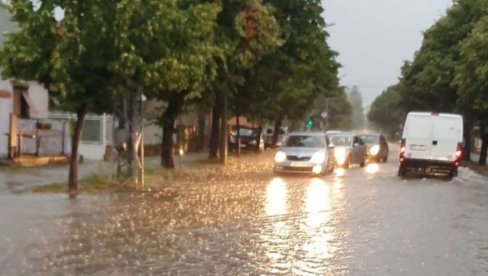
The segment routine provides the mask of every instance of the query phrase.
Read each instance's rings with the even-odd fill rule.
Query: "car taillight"
[[[404,161],[404,157],[406,149],[406,140],[404,137],[401,141],[399,157],[400,164],[401,163]]]
[[[463,154],[463,150],[462,145],[463,144],[459,143],[458,142],[457,147],[455,155],[455,165],[457,168],[460,164],[461,159]]]

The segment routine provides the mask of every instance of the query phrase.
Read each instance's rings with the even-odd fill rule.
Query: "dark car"
[[[389,153],[389,149],[388,144],[386,140],[382,134],[376,133],[367,133],[359,135],[368,147],[368,161],[375,162],[387,162]]]
[[[260,151],[264,150],[264,140],[261,134],[260,140],[260,144],[258,148],[256,144],[258,132],[257,128],[242,126],[239,129],[239,135],[240,145],[241,149],[256,150]],[[237,137],[238,131],[236,127],[233,127],[229,137],[229,150],[234,151],[237,149]]]
[[[329,134],[328,137],[333,148],[334,160],[336,166],[339,167],[348,168],[352,164],[358,164],[362,167],[364,167],[366,162],[367,156],[367,147],[366,145],[359,136],[351,133],[339,132],[337,133]]]

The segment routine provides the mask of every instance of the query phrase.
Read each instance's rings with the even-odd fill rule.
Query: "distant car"
[[[328,130],[324,133],[327,135],[342,133],[344,131],[338,130]]]
[[[274,127],[266,127],[264,130],[264,132],[263,137],[264,135],[265,148],[270,148],[272,145],[272,141],[274,134]],[[278,136],[276,146],[279,147],[282,145],[282,142],[286,135],[287,131],[287,127],[282,127],[279,129]]]
[[[357,135],[349,133],[337,133],[328,135],[330,142],[333,147],[333,151],[334,161],[335,165],[339,167],[348,168],[352,164],[358,164],[362,167],[364,167],[366,162],[367,154],[367,147],[363,140]]]
[[[244,126],[240,126],[238,131],[235,126],[232,130],[229,137],[229,150],[234,152],[237,148],[238,143],[237,142],[237,134],[239,130],[239,138],[240,142],[239,144],[242,149],[263,151],[265,146],[264,145],[264,140],[261,134],[259,148],[257,145],[257,138],[258,132],[257,128],[255,128]]]
[[[378,133],[367,133],[363,134],[358,135],[364,142],[368,147],[368,161],[375,162],[387,162],[389,153],[389,149],[388,144],[386,140],[382,134]]]
[[[281,147],[275,154],[274,172],[279,173],[287,172],[294,173],[301,173],[322,174],[331,173],[334,169],[334,165],[329,141],[326,135],[321,132],[292,132],[287,135]]]

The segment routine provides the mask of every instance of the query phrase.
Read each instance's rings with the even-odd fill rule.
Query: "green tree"
[[[479,122],[481,137],[482,135],[482,147],[479,162],[481,164],[486,165],[488,145],[488,45],[488,16],[484,16],[481,20],[479,20],[470,34],[463,42],[461,46],[461,51],[462,63],[458,66],[455,80],[459,87],[459,98],[458,103],[464,106],[471,112],[473,117]]]
[[[272,13],[272,7],[268,5],[264,5],[261,0],[226,0],[222,2],[222,12],[219,14],[217,31],[215,43],[222,51],[221,55],[216,57],[215,61],[218,66],[217,75],[209,88],[216,94],[213,95],[215,100],[213,111],[213,115],[209,157],[212,159],[217,157],[217,151],[219,139],[221,143],[221,158],[225,159],[226,152],[224,148],[227,142],[227,127],[220,129],[218,122],[221,118],[225,126],[227,121],[228,97],[235,100],[238,89],[242,86],[244,81],[243,76],[244,72],[254,65],[265,55],[273,51],[282,44],[279,37],[280,29]]]
[[[285,1],[269,0],[264,2],[274,5],[275,11],[275,16],[281,27],[283,44],[280,48],[265,57],[246,74],[244,90],[240,95],[239,100],[246,97],[247,101],[241,102],[247,116],[257,120],[275,122],[275,133],[276,135],[283,119],[298,120],[303,120],[308,116],[315,113],[320,114],[326,106],[319,107],[314,111],[315,105],[318,97],[334,97],[341,91],[338,87],[337,71],[339,66],[335,60],[336,53],[331,50],[326,41],[328,35],[325,29],[325,22],[322,16],[323,9],[320,1],[309,1],[301,0]],[[274,140],[278,138],[275,134]]]
[[[77,117],[72,141],[71,158],[68,183],[70,194],[74,195],[77,189],[78,147],[85,116],[88,112],[101,112],[110,110],[113,96],[111,88],[113,74],[107,65],[113,62],[114,58],[111,46],[114,32],[111,22],[114,17],[114,7],[111,1],[42,1],[37,9],[30,0],[11,0],[9,8],[13,15],[13,19],[20,27],[20,32],[8,35],[5,46],[0,52],[0,59],[5,77],[23,80],[35,80],[47,87],[53,96],[57,98],[68,110],[76,113]],[[58,22],[54,16],[64,12],[64,17]]]
[[[365,125],[365,121],[363,105],[362,96],[357,86],[353,86],[350,90],[347,95],[348,100],[351,105],[352,109],[353,128],[358,129],[363,129]]]
[[[166,102],[166,107],[158,117],[163,130],[162,139],[161,164],[167,168],[174,168],[173,151],[173,137],[175,120],[182,111],[185,104],[195,98],[201,97],[206,88],[216,75],[216,66],[213,59],[222,52],[218,45],[214,44],[214,34],[217,16],[221,11],[221,6],[217,4],[200,4],[185,0],[173,1],[137,0],[129,1],[120,5],[116,25],[120,27],[115,40],[120,52],[115,69],[124,79],[128,79],[142,87],[149,99],[155,99]]]
[[[459,100],[458,87],[455,79],[458,64],[462,63],[461,50],[460,46],[462,42],[471,32],[476,24],[487,12],[488,4],[486,0],[457,0],[454,4],[441,19],[425,32],[422,46],[415,56],[413,61],[405,63],[402,69],[402,74],[398,88],[404,106],[407,111],[414,110],[429,110],[441,112],[461,112],[464,116],[465,139],[468,150],[464,157],[469,160],[471,133],[473,122],[473,115],[470,107]]]
[[[405,113],[401,107],[401,99],[396,86],[390,86],[379,95],[373,102],[367,116],[369,121],[379,130],[387,135],[392,138],[396,136],[398,131],[398,125],[403,122],[405,117]]]

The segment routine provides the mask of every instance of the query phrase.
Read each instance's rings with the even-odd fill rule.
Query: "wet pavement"
[[[292,176],[276,177],[270,171],[272,154],[268,152],[261,155],[249,155],[242,158],[233,173],[220,173],[218,169],[204,177],[187,178],[183,181],[167,183],[162,179],[163,192],[89,196],[83,196],[71,201],[64,195],[45,195],[0,193],[0,275],[488,275],[488,179],[466,169],[461,169],[458,177],[453,180],[416,178],[403,180],[396,176],[396,162],[393,154],[387,164],[369,164],[365,168],[355,167],[322,177]]]

